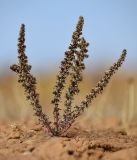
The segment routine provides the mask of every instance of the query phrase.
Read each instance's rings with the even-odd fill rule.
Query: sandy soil
[[[127,132],[121,129],[111,129],[113,128],[105,129],[94,129],[94,128],[86,130],[80,129],[82,127],[72,127],[68,132],[65,137],[49,137],[43,130],[40,125],[32,123],[25,123],[20,122],[15,124],[11,123],[1,123],[0,130],[0,160],[65,160],[95,160],[137,160],[137,135],[136,137],[137,126],[135,126]]]

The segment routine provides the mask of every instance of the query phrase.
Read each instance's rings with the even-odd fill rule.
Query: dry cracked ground
[[[64,137],[51,137],[46,134],[43,130],[39,124],[34,124],[34,122],[22,122],[18,123],[0,123],[0,160],[65,160],[107,160],[137,160],[137,135],[136,137],[137,126],[135,126],[129,130],[130,132],[126,131],[122,129],[111,129],[113,128],[105,129],[96,129],[94,128],[86,130],[87,129],[80,129],[83,127],[77,127],[73,126]]]

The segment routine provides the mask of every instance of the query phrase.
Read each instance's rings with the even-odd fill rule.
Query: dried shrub
[[[51,122],[46,114],[43,113],[42,108],[39,102],[39,95],[36,90],[36,79],[30,72],[32,67],[28,63],[27,57],[25,53],[25,25],[22,23],[21,27],[18,40],[18,59],[19,61],[17,65],[15,64],[10,66],[11,70],[12,70],[18,74],[18,82],[22,84],[22,85],[25,90],[27,100],[29,100],[32,106],[36,116],[37,116],[43,127],[47,129],[48,133],[54,136],[60,136],[64,134],[70,127],[78,116],[80,116],[83,111],[90,105],[97,95],[102,93],[102,92],[109,82],[115,71],[119,69],[124,61],[126,56],[126,50],[124,49],[120,57],[117,62],[112,65],[105,73],[101,80],[97,84],[95,88],[91,89],[90,93],[86,95],[84,100],[80,104],[79,106],[74,106],[74,110],[72,106],[72,101],[74,100],[74,96],[79,93],[79,84],[82,80],[82,73],[85,68],[84,59],[88,57],[87,51],[88,52],[87,48],[89,44],[82,36],[82,30],[84,22],[84,18],[79,16],[79,20],[76,26],[76,30],[73,33],[71,42],[68,49],[65,53],[65,57],[61,64],[59,73],[57,76],[57,80],[55,86],[53,90],[53,98],[51,102],[54,108],[53,112],[54,118],[54,122]],[[65,86],[66,78],[70,75],[70,85],[69,85],[65,95],[64,109],[64,113],[62,119],[60,113],[60,106],[62,92]]]

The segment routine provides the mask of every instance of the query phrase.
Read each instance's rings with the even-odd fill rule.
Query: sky
[[[90,44],[89,48],[89,58],[85,62],[87,66],[87,70],[92,72],[97,69],[107,69],[111,64],[117,60],[120,54],[123,49],[127,49],[128,54],[126,62],[122,68],[122,71],[136,71],[137,65],[137,0],[67,0],[22,0],[0,0],[0,69],[0,73],[4,69],[8,71],[8,68],[10,64],[17,63],[17,42],[19,29],[21,24],[24,23],[26,27],[26,47],[27,45],[26,53],[28,57],[30,63],[33,67],[33,71],[37,72],[58,70],[59,65],[64,56],[64,52],[67,50],[71,40],[71,36],[74,30],[78,20],[79,16],[83,16],[85,21],[83,31],[83,35]]]

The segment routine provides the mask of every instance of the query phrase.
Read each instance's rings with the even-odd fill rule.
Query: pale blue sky
[[[91,66],[87,68],[92,71],[104,64],[104,69],[108,68],[108,67],[112,62],[116,61],[121,52],[123,48],[126,48],[128,52],[127,60],[123,69],[126,70],[130,70],[135,69],[137,61],[137,0],[21,0],[0,0],[0,66],[0,70],[4,67],[17,62],[17,41],[19,28],[21,23],[24,23],[26,26],[26,41],[27,49],[26,51],[30,62],[33,66],[33,70],[40,71],[41,66],[46,71],[56,69],[57,71],[60,62],[64,56],[64,51],[66,51],[71,39],[72,32],[73,32],[79,16],[82,15],[85,19],[85,23],[83,31],[83,35],[90,44],[89,50],[90,58],[86,62],[88,66]]]

